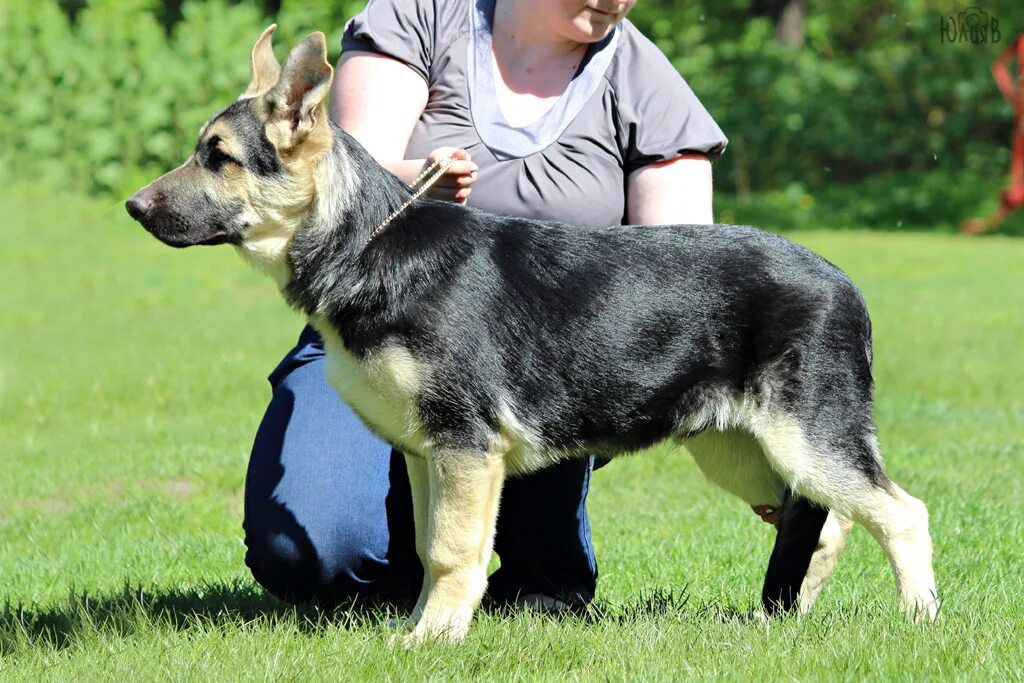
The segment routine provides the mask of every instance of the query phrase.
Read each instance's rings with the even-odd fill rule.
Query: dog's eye
[[[211,149],[210,156],[211,163],[219,166],[225,162],[233,162],[235,161],[233,157],[225,152],[221,148],[218,147]]]
[[[240,163],[222,148],[220,138],[214,135],[207,143],[207,166],[213,170],[217,170],[225,163],[229,162],[237,164]]]

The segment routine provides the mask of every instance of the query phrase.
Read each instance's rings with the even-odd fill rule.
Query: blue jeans
[[[274,393],[255,439],[246,479],[244,528],[247,551],[245,560],[257,582],[283,600],[332,603],[359,596],[375,596],[398,601],[417,596],[423,572],[415,552],[411,498],[403,455],[373,435],[338,397],[323,376],[324,350],[317,332],[307,326],[296,345],[269,377]],[[593,458],[568,461],[520,479],[507,479],[503,493],[495,546],[502,565],[489,580],[489,597],[499,602],[512,602],[518,594],[543,593],[578,608],[592,600],[598,576],[585,504],[593,463]]]

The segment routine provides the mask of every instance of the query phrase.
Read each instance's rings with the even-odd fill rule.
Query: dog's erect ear
[[[254,97],[266,93],[277,84],[281,72],[281,68],[273,52],[272,45],[272,34],[276,28],[276,24],[270,24],[262,33],[254,44],[251,54],[251,82],[241,97]]]
[[[322,32],[315,32],[306,37],[298,46],[291,51],[286,59],[278,82],[267,94],[272,119],[288,121],[293,135],[293,142],[297,142],[309,132],[325,114],[321,105],[330,87],[333,76],[333,69],[327,60],[326,37]]]

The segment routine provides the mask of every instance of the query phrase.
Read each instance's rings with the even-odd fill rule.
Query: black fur
[[[879,485],[885,478],[870,446],[870,324],[862,296],[848,278],[829,262],[780,236],[741,226],[616,226],[598,229],[488,214],[447,202],[419,199],[368,246],[365,239],[387,214],[409,196],[409,189],[379,166],[345,133],[334,127],[336,154],[349,159],[360,174],[360,189],[329,239],[320,231],[299,231],[288,253],[294,275],[285,293],[295,307],[326,316],[352,352],[360,356],[386,343],[398,343],[430,361],[437,392],[427,392],[418,408],[428,431],[444,436],[452,448],[482,448],[496,423],[498,402],[508,399],[535,423],[551,449],[612,455],[641,448],[670,436],[703,402],[720,393],[772,396],[813,430],[810,436],[852,459],[852,465]]]
[[[762,593],[762,604],[766,614],[771,615],[794,610],[799,593],[829,511],[801,497],[791,497],[787,502],[780,519],[775,543],[766,573]]]
[[[266,136],[264,123],[253,109],[257,104],[257,100],[250,98],[239,100],[231,104],[212,118],[210,123],[222,119],[237,137],[244,154],[244,158],[232,160],[260,177],[280,174],[281,168],[276,149]],[[211,152],[215,148],[201,139],[195,150],[201,164],[216,172],[225,159],[213,159],[211,164]]]

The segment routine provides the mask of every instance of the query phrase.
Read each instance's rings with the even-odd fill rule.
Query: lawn
[[[0,191],[0,455],[0,680],[251,679],[734,679],[1022,680],[1024,653],[1024,240],[1001,237],[970,239],[947,234],[805,233],[791,235],[842,266],[862,285],[874,317],[878,424],[890,476],[929,505],[944,618],[933,626],[912,625],[899,614],[889,567],[876,543],[859,527],[813,614],[760,625],[742,616],[755,604],[772,542],[772,531],[739,503],[707,485],[686,454],[658,452],[613,463],[594,476],[590,506],[601,573],[597,613],[590,618],[555,618],[533,614],[481,613],[467,641],[457,648],[431,644],[409,652],[390,643],[389,609],[365,607],[328,613],[291,608],[260,592],[243,565],[241,502],[248,448],[269,393],[265,376],[296,337],[302,321],[286,309],[270,282],[249,271],[229,248],[172,251],[129,221],[120,205],[22,187]]]

